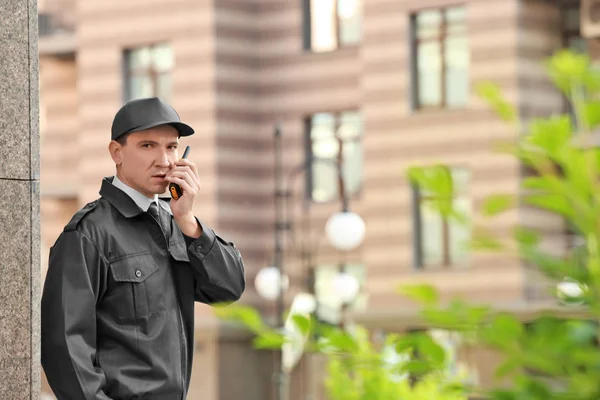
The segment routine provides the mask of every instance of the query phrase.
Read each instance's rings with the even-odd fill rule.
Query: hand
[[[179,185],[183,192],[182,196],[177,200],[171,199],[170,204],[171,210],[175,219],[183,233],[191,237],[199,237],[201,233],[201,229],[193,214],[193,206],[195,198],[201,188],[197,167],[194,163],[187,159],[181,159],[175,162],[175,166],[166,175],[165,179],[170,183],[174,183]]]

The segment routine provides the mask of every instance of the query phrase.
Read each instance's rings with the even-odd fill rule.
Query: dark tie
[[[159,209],[157,204],[154,200],[150,205],[148,209],[148,213],[160,224],[161,222],[160,220]]]
[[[167,239],[167,241],[170,236],[170,219],[168,214],[163,209],[161,213],[160,208],[154,200],[149,206],[148,213],[158,222],[162,229]]]

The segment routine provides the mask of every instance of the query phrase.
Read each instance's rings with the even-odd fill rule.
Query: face
[[[117,167],[117,176],[124,183],[151,198],[156,194],[162,194],[166,191],[168,183],[164,178],[166,173],[173,168],[178,158],[178,131],[172,126],[165,125],[141,131],[132,133],[127,137],[125,145],[112,140],[108,148]]]

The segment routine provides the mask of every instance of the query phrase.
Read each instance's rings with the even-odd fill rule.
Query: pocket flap
[[[131,282],[138,283],[142,282],[159,269],[158,266],[149,252],[146,253],[127,255],[114,261],[110,262],[110,267],[114,280],[120,282]]]
[[[189,257],[187,251],[187,247],[185,243],[186,242],[172,242],[169,247],[169,252],[174,259],[178,261],[185,262],[189,262]]]

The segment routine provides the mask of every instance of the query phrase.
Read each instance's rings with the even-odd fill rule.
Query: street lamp
[[[560,282],[556,286],[556,290],[557,296],[560,302],[566,305],[576,306],[585,304],[585,296],[587,289],[587,285],[580,283],[573,279],[566,277]]]
[[[274,265],[266,267],[259,271],[255,278],[255,287],[259,295],[268,300],[277,300],[277,327],[284,329],[284,319],[285,305],[284,296],[289,284],[289,280],[285,273],[284,264],[283,233],[291,228],[291,218],[284,215],[282,200],[292,197],[291,192],[284,187],[283,174],[283,153],[281,128],[278,124],[275,128],[274,134],[275,148],[275,235],[275,246]],[[331,245],[338,250],[345,252],[353,250],[362,244],[365,234],[365,223],[359,215],[349,210],[349,204],[345,191],[342,169],[343,153],[343,140],[337,132],[336,137],[338,144],[338,155],[336,160],[308,157],[302,165],[290,173],[290,180],[311,166],[312,162],[318,161],[330,163],[337,170],[339,191],[341,203],[341,211],[331,216],[326,223],[325,234]],[[331,291],[337,295],[344,306],[349,304],[358,296],[360,285],[357,279],[345,271],[342,265],[336,277],[332,280]],[[288,398],[288,376],[291,366],[284,365],[284,357],[282,357],[277,382],[278,400],[284,400]],[[313,312],[318,305],[318,299],[306,294],[301,294],[307,298],[302,300],[303,307]]]
[[[352,302],[356,298],[358,294],[360,289],[360,285],[357,279],[352,275],[346,272],[339,272],[333,281],[333,288],[335,293],[341,300],[343,304],[348,304]]]
[[[283,279],[279,268],[274,266],[268,266],[259,271],[255,278],[255,287],[260,296],[267,300],[276,300],[280,294],[280,290],[286,291],[289,285],[289,279],[284,274]]]
[[[361,244],[364,239],[365,231],[365,224],[361,217],[357,214],[349,211],[341,211],[331,216],[328,221],[325,228],[326,235],[330,243],[337,249],[341,251],[348,251],[352,250]]]

